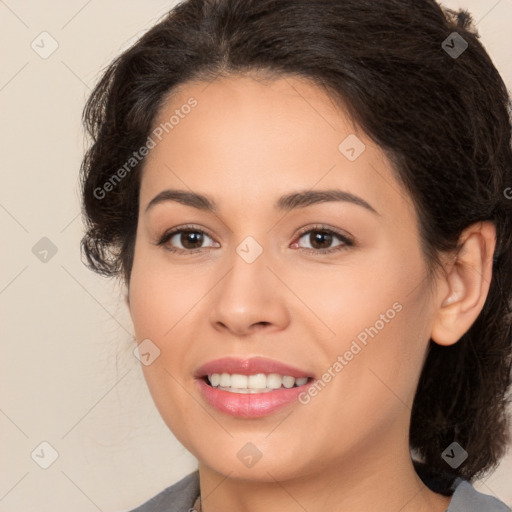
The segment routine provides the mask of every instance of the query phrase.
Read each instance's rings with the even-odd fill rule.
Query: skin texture
[[[488,291],[495,234],[493,226],[485,223],[469,227],[461,239],[465,243],[458,255],[446,259],[446,272],[427,280],[427,265],[420,248],[417,217],[409,195],[401,188],[385,155],[320,89],[302,79],[287,77],[268,82],[245,76],[218,79],[210,83],[188,83],[164,105],[154,126],[168,119],[192,95],[199,104],[150,151],[141,180],[139,219],[128,301],[138,343],[148,338],[162,351],[152,364],[143,367],[145,379],[161,416],[180,442],[198,459],[204,512],[245,510],[253,512],[294,511],[445,511],[450,499],[431,492],[416,475],[409,456],[408,432],[412,403],[430,337],[444,345],[455,343],[477,317]],[[307,405],[295,403],[267,417],[242,420],[217,411],[204,401],[192,374],[204,363],[224,356],[263,356],[292,365],[320,378],[363,330],[375,324],[397,302],[402,308]],[[302,190],[342,189],[365,199],[378,213],[348,202],[325,202],[286,212],[273,208],[279,196]],[[205,193],[219,205],[215,214],[168,200],[145,211],[151,199],[166,188]],[[167,230],[189,224],[206,232],[201,252],[170,253],[168,247],[182,248],[179,235],[159,247],[157,242]],[[300,235],[300,228],[318,229],[319,224],[353,238],[355,245],[324,255],[320,247],[340,246],[338,238],[316,247],[309,234]],[[355,134],[367,147],[355,161],[350,161],[337,148],[349,134]],[[235,250],[247,236],[252,236],[264,251],[253,263],[246,263]],[[248,441],[261,451],[262,458],[249,469],[236,455]]]

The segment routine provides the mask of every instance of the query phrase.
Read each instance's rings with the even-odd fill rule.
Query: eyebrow
[[[321,203],[338,201],[351,203],[360,206],[377,215],[380,215],[369,203],[362,198],[349,192],[337,189],[328,189],[330,190],[317,191],[307,190],[295,192],[282,196],[278,199],[274,205],[275,208],[282,211],[289,211]],[[218,207],[214,200],[205,195],[188,191],[167,189],[161,192],[154,197],[148,204],[145,210],[146,214],[152,208],[158,204],[170,201],[174,201],[200,210],[206,211],[217,212]]]

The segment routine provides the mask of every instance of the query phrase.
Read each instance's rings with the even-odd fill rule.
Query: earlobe
[[[438,301],[432,327],[431,337],[433,341],[441,345],[451,345],[455,343],[467,332],[482,310],[488,294],[492,275],[492,265],[496,239],[495,226],[489,222],[480,222],[469,227],[463,232],[460,238],[460,248],[449,265],[445,268],[445,272],[438,280]]]

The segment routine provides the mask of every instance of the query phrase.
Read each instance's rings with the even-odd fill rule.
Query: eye
[[[220,245],[216,242],[204,231],[193,226],[184,226],[167,232],[161,237],[157,243],[157,245],[165,245],[167,249],[173,252],[195,252],[210,247],[219,247]],[[204,242],[210,240],[214,243],[208,246],[203,246]]]
[[[334,230],[318,226],[319,227],[310,228],[306,231],[302,231],[300,238],[291,247],[299,247],[305,249],[309,252],[324,253],[328,253],[343,250],[349,247],[354,246],[354,242],[347,236],[340,233]],[[301,240],[305,241],[306,245],[305,247],[300,245]]]
[[[292,248],[300,248],[309,252],[324,254],[343,250],[355,245],[353,240],[347,236],[332,229],[321,226],[315,226],[315,227],[302,230],[298,241],[292,244]],[[203,230],[192,226],[182,226],[168,231],[158,240],[157,245],[164,246],[168,251],[179,253],[188,253],[201,252],[202,250],[214,247],[220,247],[219,243],[214,241],[212,237]],[[204,245],[210,239],[210,245]]]

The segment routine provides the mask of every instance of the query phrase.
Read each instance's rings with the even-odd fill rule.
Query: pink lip
[[[298,396],[312,384],[314,379],[310,379],[305,385],[287,389],[283,388],[267,392],[246,394],[233,393],[210,386],[206,381],[205,376],[214,373],[224,373],[249,375],[258,373],[288,375],[296,378],[312,376],[306,372],[275,361],[260,357],[243,360],[229,357],[212,361],[202,366],[195,372],[196,382],[205,401],[220,412],[241,418],[256,418],[269,415],[294,402],[298,404]]]
[[[193,375],[197,378],[201,378],[207,375],[215,373],[224,373],[247,375],[262,373],[268,374],[273,373],[277,373],[284,376],[287,375],[297,378],[306,377],[313,377],[310,373],[287,365],[278,361],[268,359],[261,357],[255,357],[248,359],[242,359],[230,357],[226,357],[209,362],[201,366]]]

